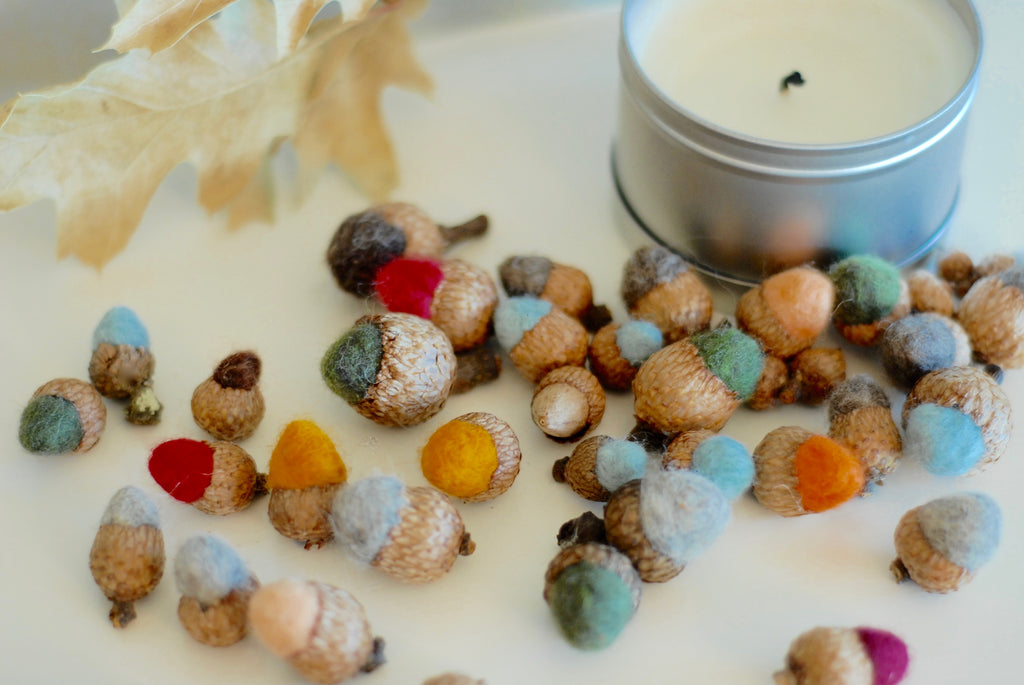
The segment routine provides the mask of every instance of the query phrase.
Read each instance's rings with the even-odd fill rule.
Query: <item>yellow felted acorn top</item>
[[[491,479],[498,466],[497,448],[491,435],[484,427],[466,421],[454,420],[439,427],[431,436],[421,452],[421,467],[424,475],[430,483],[443,492],[456,497],[467,498],[483,492],[489,487]]]
[[[314,422],[306,420],[296,420],[289,423],[282,432],[272,453],[268,467],[267,488],[297,489],[346,482],[347,469],[332,441]]]

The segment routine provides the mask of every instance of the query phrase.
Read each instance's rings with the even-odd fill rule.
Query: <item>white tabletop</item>
[[[871,626],[892,630],[908,641],[912,660],[908,683],[1005,683],[1019,671],[1019,638],[1024,632],[1022,438],[1015,434],[1002,461],[972,478],[940,479],[907,462],[876,493],[822,514],[784,520],[745,496],[736,502],[725,534],[669,584],[645,585],[639,611],[616,642],[603,652],[581,653],[562,640],[540,595],[559,524],[597,506],[551,480],[550,464],[571,451],[544,438],[528,416],[532,387],[508,364],[498,382],[452,398],[437,417],[418,427],[386,430],[357,415],[321,381],[317,364],[329,344],[373,305],[338,290],[324,265],[324,249],[341,219],[367,205],[339,173],[328,173],[301,207],[291,202],[288,159],[276,169],[283,187],[278,222],[229,233],[197,207],[195,173],[180,167],[162,185],[128,248],[100,272],[71,260],[55,261],[54,208],[46,202],[0,215],[0,503],[6,547],[0,566],[0,677],[8,683],[295,683],[300,678],[252,639],[218,650],[194,642],[178,625],[172,567],[153,594],[137,604],[138,619],[124,630],[110,628],[107,602],[88,574],[88,553],[104,507],[116,488],[137,484],[157,502],[169,556],[192,534],[211,531],[229,540],[263,582],[297,575],[346,587],[364,604],[375,632],[386,639],[388,664],[359,682],[415,684],[445,670],[459,670],[495,685],[522,683],[768,683],[795,635],[816,625]],[[395,198],[417,203],[444,224],[486,212],[492,221],[489,235],[452,253],[492,271],[511,254],[535,253],[584,269],[594,281],[596,299],[624,319],[619,287],[623,263],[639,238],[627,231],[612,188],[609,159],[617,93],[617,4],[576,2],[538,12],[538,2],[456,23],[455,3],[436,0],[423,20],[417,51],[438,85],[432,99],[389,90],[383,102],[403,176]],[[188,411],[191,392],[223,356],[248,347],[263,358],[267,414],[259,430],[242,444],[263,469],[284,424],[301,416],[318,422],[336,442],[353,478],[386,472],[423,485],[417,451],[441,423],[469,411],[490,411],[510,422],[523,446],[522,472],[510,491],[490,503],[457,505],[479,547],[436,584],[408,587],[352,560],[336,545],[307,552],[269,527],[264,499],[238,514],[216,518],[169,499],[145,469],[149,450],[164,439],[202,436]],[[980,84],[971,115],[961,195],[947,242],[977,257],[1024,246],[1019,222],[1024,213],[1024,69],[1018,55],[1024,4],[977,0],[986,39]],[[86,377],[92,331],[104,311],[119,303],[133,307],[148,327],[157,364],[155,384],[166,410],[158,427],[129,426],[111,401],[107,428],[97,448],[80,456],[29,455],[17,442],[19,415],[36,387],[55,376]],[[1000,502],[1004,516],[1004,544],[972,583],[950,596],[933,595],[891,578],[895,524],[905,511],[935,497],[960,490],[984,491]],[[741,408],[722,431],[752,449],[768,430],[791,423],[822,432],[828,427],[823,409],[788,407],[760,413]],[[634,425],[629,395],[613,395],[599,432],[620,438]],[[872,352],[844,346],[850,370],[883,374]],[[1024,406],[1024,371],[1008,371],[1003,387],[1018,407]],[[739,291],[716,290],[717,314],[730,315]],[[822,344],[842,344],[829,332]],[[903,398],[889,388],[897,410]]]

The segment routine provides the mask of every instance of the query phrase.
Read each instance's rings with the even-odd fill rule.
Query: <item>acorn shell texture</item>
[[[667,582],[681,573],[685,565],[658,551],[644,533],[640,510],[641,480],[633,480],[614,492],[605,507],[604,514],[607,537],[609,542],[629,557],[642,580],[646,582]]]
[[[489,274],[481,268],[461,260],[443,260],[440,265],[444,277],[434,293],[430,308],[430,318],[449,338],[456,352],[476,347],[484,342],[488,335],[494,310],[498,304],[497,287]]]
[[[334,498],[343,483],[328,484],[295,489],[281,488],[271,488],[268,505],[268,514],[270,522],[276,531],[286,537],[303,543],[306,549],[318,548],[333,539],[334,534],[330,519],[330,510]]]
[[[517,436],[505,421],[487,412],[471,412],[455,418],[449,424],[463,423],[481,428],[488,434],[493,445],[496,464],[484,489],[472,494],[461,495],[447,491],[437,479],[427,475],[428,470],[433,476],[443,471],[475,468],[477,455],[459,453],[467,447],[456,438],[453,444],[438,443],[435,439],[439,434],[436,430],[422,451],[421,462],[424,472],[431,484],[450,495],[458,497],[467,502],[479,502],[491,500],[508,490],[514,482],[519,472],[522,455]],[[428,460],[434,464],[429,465]]]
[[[985,277],[975,282],[959,304],[956,316],[968,334],[975,351],[984,362],[997,364],[1005,368],[1020,368],[1024,363],[1024,267],[1016,267],[1006,272]]]
[[[28,449],[44,453],[56,453],[66,451],[73,453],[80,453],[90,450],[99,441],[105,427],[107,411],[101,396],[91,384],[72,378],[59,378],[46,382],[36,390],[22,415],[19,436],[23,445]],[[57,398],[71,404],[77,416],[81,437],[76,445],[67,450],[62,449],[38,448],[28,435],[38,430],[45,431],[49,430],[45,419],[39,418],[45,424],[41,426],[34,425],[32,408],[46,398]]]
[[[585,328],[579,321],[556,306],[552,306],[549,312],[540,318],[532,328],[523,332],[518,342],[507,352],[516,369],[530,381],[536,383],[551,370],[568,365],[581,366],[585,364],[588,347],[588,336]]]
[[[796,267],[773,275],[745,293],[737,303],[736,316],[739,327],[760,341],[766,353],[785,359],[811,346],[830,321],[835,299],[834,287],[826,275],[811,267]]]
[[[425,583],[439,579],[451,568],[463,548],[465,529],[461,516],[446,495],[431,487],[407,487],[409,505],[401,509],[399,524],[392,529],[388,542],[381,549],[371,564],[392,577],[408,583]]]
[[[194,391],[191,402],[192,414],[198,426],[219,440],[235,442],[249,437],[258,427],[265,413],[265,405],[259,382],[262,363],[254,352],[237,352],[221,361],[211,376],[198,385]]]

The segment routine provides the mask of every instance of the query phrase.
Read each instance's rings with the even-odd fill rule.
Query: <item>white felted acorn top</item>
[[[335,497],[330,516],[336,539],[357,559],[365,563],[371,563],[388,541],[391,530],[400,523],[401,509],[409,504],[404,482],[393,476],[373,476],[352,482],[339,490]]]
[[[142,490],[135,486],[124,486],[115,493],[109,502],[102,516],[100,525],[122,525],[135,527],[149,525],[156,528],[160,527],[158,512],[154,503]]]
[[[645,534],[655,549],[679,564],[688,563],[711,545],[724,530],[730,515],[730,503],[719,488],[707,478],[693,471],[685,470],[662,470],[658,467],[652,467],[641,481],[640,506],[641,523]]]
[[[224,598],[234,590],[245,585],[249,577],[249,572],[245,563],[233,548],[225,541],[215,535],[205,534],[191,537],[181,546],[174,560],[174,574],[177,587],[182,594],[194,598],[207,605],[215,603]]]

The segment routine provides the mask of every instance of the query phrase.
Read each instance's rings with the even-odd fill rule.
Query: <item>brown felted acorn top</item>
[[[1016,267],[1005,272],[985,277],[977,281],[962,299],[956,314],[958,320],[967,333],[975,352],[981,360],[1007,368],[1019,368],[1024,365],[1024,267]]]

